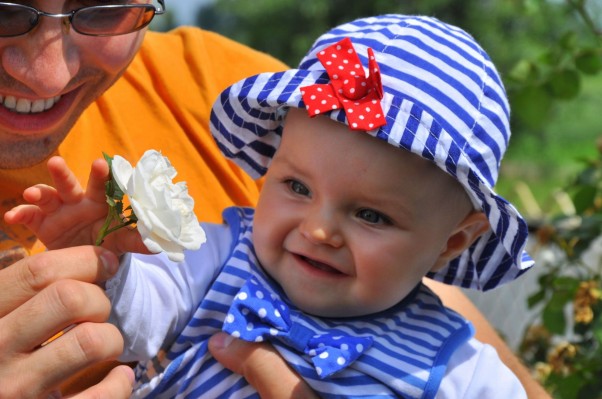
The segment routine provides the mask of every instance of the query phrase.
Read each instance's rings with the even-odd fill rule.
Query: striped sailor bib
[[[260,292],[260,298],[269,297],[286,312],[284,317],[290,325],[292,333],[283,334],[281,327],[266,327],[266,331],[275,331],[264,335],[288,362],[322,398],[434,398],[446,370],[447,362],[456,349],[472,337],[473,331],[471,324],[453,311],[444,307],[438,298],[425,285],[420,285],[398,305],[380,313],[356,318],[338,319],[315,318],[298,311],[273,280],[262,271],[255,256],[251,238],[254,210],[247,208],[229,208],[224,211],[224,218],[233,233],[232,252],[192,318],[172,346],[152,360],[137,367],[136,374],[138,383],[133,397],[222,398],[260,398],[255,390],[240,376],[222,367],[208,352],[208,339],[223,328],[232,334],[235,329],[228,325],[247,310],[232,304],[247,298],[249,292]],[[323,343],[316,344],[313,349],[304,349],[317,339],[321,342],[336,341],[342,338],[346,343],[337,345],[334,351],[350,347],[350,356],[343,354],[333,359],[334,369],[327,373],[323,372]],[[233,335],[250,340],[260,340],[237,334]],[[250,331],[254,322],[244,321]],[[256,286],[262,287],[260,291],[248,289]],[[338,359],[342,365],[336,366]]]

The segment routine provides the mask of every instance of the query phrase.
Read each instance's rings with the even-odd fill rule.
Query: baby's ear
[[[435,272],[442,268],[450,261],[458,256],[483,234],[489,230],[490,226],[486,214],[480,211],[476,211],[469,214],[458,224],[449,237],[447,242],[435,264],[430,272]]]

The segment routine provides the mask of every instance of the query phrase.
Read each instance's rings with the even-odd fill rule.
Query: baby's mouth
[[[314,268],[315,268],[322,271],[334,274],[342,274],[340,271],[332,267],[327,264],[308,258],[304,256],[300,256],[301,260],[302,260]]]
[[[16,113],[25,114],[41,113],[50,109],[60,100],[61,96],[56,96],[51,98],[45,99],[31,100],[23,98],[18,98],[12,95],[4,96],[0,95],[0,104],[5,108]]]

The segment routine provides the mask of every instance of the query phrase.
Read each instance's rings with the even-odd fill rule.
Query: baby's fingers
[[[28,227],[35,228],[39,223],[40,217],[39,207],[32,205],[20,205],[8,211],[4,215],[4,219],[6,223],[11,224],[22,224]]]
[[[103,159],[98,159],[93,162],[90,173],[86,192],[86,196],[94,202],[103,203],[106,201],[105,188],[105,184],[109,177],[109,168],[107,162]]]
[[[50,214],[56,211],[63,203],[56,189],[47,185],[39,184],[28,188],[23,193],[23,197],[28,203],[37,206],[44,214]]]
[[[72,203],[80,200],[84,192],[77,178],[69,168],[63,158],[56,156],[50,158],[47,164],[48,170],[54,183],[56,191],[58,192],[62,201],[66,203]]]
[[[30,204],[18,205],[4,214],[4,220],[10,224],[23,224],[36,233],[40,225],[46,215],[51,213],[58,209],[61,205],[61,201],[53,188],[45,185],[36,185],[26,189],[23,194],[24,199]]]

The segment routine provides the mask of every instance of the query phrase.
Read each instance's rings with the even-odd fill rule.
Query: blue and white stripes
[[[365,67],[368,63],[365,57],[368,47],[372,48],[381,71],[384,95],[381,103],[387,119],[387,125],[368,133],[397,147],[408,150],[434,162],[437,166],[457,179],[464,187],[476,209],[484,210],[489,220],[492,230],[480,239],[464,254],[430,277],[448,283],[476,289],[487,290],[514,279],[532,266],[533,262],[524,251],[528,233],[527,225],[516,209],[493,191],[500,164],[510,136],[509,118],[510,110],[501,79],[487,54],[467,32],[432,18],[396,15],[385,15],[361,19],[336,27],[319,38],[297,69],[273,74],[262,74],[240,81],[224,91],[214,106],[211,118],[211,129],[222,151],[255,178],[264,174],[280,142],[286,110],[291,107],[304,108],[299,88],[317,83],[328,83],[328,77],[316,56],[318,51],[346,37],[350,38]],[[347,123],[344,111],[337,110],[324,114],[337,121]]]
[[[343,334],[353,337],[370,337],[373,345],[351,364],[327,378],[319,377],[310,357],[275,337],[271,342],[286,360],[322,398],[434,398],[445,372],[450,356],[473,335],[471,325],[454,312],[443,307],[439,299],[424,286],[419,286],[398,305],[379,314],[351,319],[322,319],[303,314],[292,305],[281,291],[257,265],[251,241],[253,211],[245,208],[229,208],[224,215],[233,232],[235,244],[231,255],[192,318],[165,356],[165,369],[152,363],[138,367],[138,380],[143,382],[135,393],[135,397],[216,398],[258,398],[257,394],[241,377],[226,370],[209,355],[206,342],[211,335],[221,330],[234,298],[246,282],[252,277],[263,287],[288,305],[292,322],[317,334]]]

